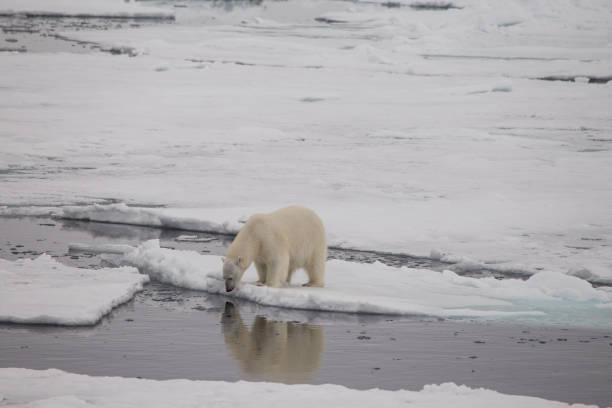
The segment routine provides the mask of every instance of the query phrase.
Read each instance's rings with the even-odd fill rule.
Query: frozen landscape
[[[530,397],[505,395],[490,390],[474,389],[449,383],[424,387],[420,392],[402,391],[391,392],[377,389],[358,391],[335,385],[287,385],[271,383],[252,383],[244,382],[232,383],[179,380],[161,382],[150,380],[103,377],[95,378],[66,373],[57,370],[37,371],[18,369],[0,369],[0,389],[6,392],[5,401],[15,407],[64,407],[68,408],[121,406],[126,407],[166,407],[221,406],[252,407],[254,401],[267,406],[278,407],[291,404],[297,407],[322,406],[347,407],[370,407],[376,405],[392,407],[430,407],[451,405],[459,407],[546,407],[555,408],[568,407],[571,405]],[[588,406],[580,404],[572,404],[576,408]]]
[[[253,390],[266,395],[268,386],[284,405],[297,391],[325,397],[341,392],[347,405],[370,398],[382,405],[442,406],[450,403],[469,406],[566,406],[548,399],[611,405],[612,395],[598,390],[599,380],[611,377],[609,369],[582,373],[594,385],[584,400],[529,388],[458,375],[454,378],[427,377],[434,383],[466,381],[467,387],[444,384],[394,386],[382,379],[359,382],[321,374],[329,382],[361,388],[411,389],[407,391],[358,391],[330,386],[301,387],[272,384],[144,381],[76,376],[65,372],[26,370],[56,368],[92,375],[126,376],[126,366],[104,372],[44,359],[41,367],[11,350],[39,333],[26,324],[113,326],[107,316],[147,298],[150,285],[224,296],[220,257],[250,215],[297,203],[313,209],[324,219],[330,247],[326,289],[301,288],[301,275],[290,288],[255,287],[253,269],[228,301],[253,303],[273,314],[315,313],[306,320],[328,325],[370,314],[401,320],[440,319],[497,331],[516,326],[516,342],[529,343],[519,333],[539,326],[554,331],[555,344],[568,341],[560,330],[575,330],[605,342],[612,327],[612,118],[612,4],[604,0],[339,1],[334,0],[238,1],[0,0],[0,322],[6,341],[0,344],[0,367],[26,367],[22,369],[0,368],[0,405],[57,406],[114,405],[122,402],[103,390],[117,386],[141,396],[129,402],[140,406],[157,393],[176,386],[186,395],[184,405],[209,400],[219,404],[249,404]],[[219,387],[226,387],[233,401],[205,397]],[[502,391],[547,398],[516,397],[479,389],[480,385]],[[245,379],[292,382],[282,376]],[[217,380],[208,374],[187,376],[192,380]],[[217,303],[193,306],[218,310]],[[151,323],[162,331],[165,319]]]

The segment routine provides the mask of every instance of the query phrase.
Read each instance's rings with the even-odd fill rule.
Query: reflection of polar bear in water
[[[310,374],[318,369],[324,343],[324,336],[323,327],[319,326],[292,322],[271,321],[262,316],[256,316],[250,330],[244,323],[237,307],[227,301],[222,318],[222,330],[226,344],[232,356],[237,360],[242,371],[251,379],[290,383],[301,383],[310,381]]]
[[[224,260],[223,273],[227,292],[232,291],[240,281],[246,269],[254,262],[259,276],[259,284],[277,287],[290,282],[293,273],[298,269],[303,268],[310,279],[304,286],[324,287],[324,280],[325,264],[327,255],[326,236],[322,221],[313,211],[299,206],[289,206],[267,214],[256,214],[251,216],[234,240],[230,247]]]

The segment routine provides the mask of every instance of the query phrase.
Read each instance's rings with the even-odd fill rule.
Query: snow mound
[[[173,407],[177,408],[198,406],[215,407],[253,407],[253,401],[262,406],[284,406],[289,404],[295,408],[316,406],[327,407],[348,407],[352,408],[378,406],[437,407],[447,406],[472,408],[489,407],[568,407],[571,405],[527,396],[512,396],[481,388],[475,389],[452,383],[445,383],[438,385],[426,385],[420,392],[403,390],[391,391],[378,389],[356,390],[333,384],[315,385],[290,385],[275,383],[240,381],[236,383],[216,381],[170,380],[165,381],[117,377],[94,377],[69,373],[53,369],[43,371],[14,368],[0,368],[0,393],[8,401],[17,401],[28,406],[45,407],[109,407],[113,406],[130,407]],[[585,405],[575,404],[571,407],[585,407]]]
[[[0,259],[0,321],[5,322],[26,324],[92,325],[96,323],[113,308],[131,299],[149,280],[148,276],[140,274],[133,267],[106,268],[94,270],[69,267],[57,262],[46,254],[34,259],[21,259],[12,262]]]
[[[605,305],[612,301],[612,294],[595,289],[587,282],[575,277],[553,272],[542,272],[525,281],[516,279],[500,280],[489,278],[480,279],[460,276],[450,270],[442,273],[424,269],[396,268],[379,263],[365,264],[334,260],[326,262],[326,288],[305,288],[298,284],[305,281],[305,275],[300,275],[301,281],[284,288],[273,288],[250,284],[258,279],[254,267],[248,269],[241,284],[232,293],[225,292],[221,269],[222,261],[220,256],[202,255],[196,252],[160,248],[158,240],[149,240],[123,256],[123,261],[138,268],[155,280],[186,288],[206,291],[249,300],[260,304],[288,308],[336,312],[405,315],[422,315],[457,318],[507,319],[552,324],[586,325],[612,327],[612,319]]]
[[[155,19],[174,19],[174,14],[161,8],[144,6],[120,0],[56,0],[52,1],[30,0],[3,0],[0,4],[0,16],[53,17],[105,18]]]

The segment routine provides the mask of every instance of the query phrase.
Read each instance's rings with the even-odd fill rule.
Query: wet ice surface
[[[108,18],[75,18],[69,17],[47,18],[25,18],[21,16],[0,16],[0,52],[22,52],[39,53],[58,52],[85,53],[102,51],[114,54],[130,54],[130,47],[105,47],[94,42],[74,40],[64,37],[61,33],[67,30],[100,30],[104,31],[116,29],[145,27],[150,25],[169,24],[169,22],[159,21],[152,22],[132,19]]]
[[[607,404],[612,397],[608,384],[612,351],[612,332],[559,327],[546,328],[504,324],[460,323],[436,318],[409,318],[296,311],[267,307],[233,299],[229,305],[225,297],[181,289],[152,282],[130,302],[116,309],[96,326],[85,328],[68,328],[45,326],[0,325],[0,367],[57,368],[76,373],[165,379],[174,378],[236,380],[240,379],[278,381],[289,383],[336,383],[355,388],[420,389],[424,384],[451,381],[475,387],[486,387],[506,393],[529,395],[572,402]],[[151,228],[39,218],[0,218],[0,230],[10,232],[1,237],[0,256],[9,259],[34,256],[44,251],[68,265],[97,268],[105,264],[99,254],[68,251],[71,242],[90,244],[136,244],[147,239],[160,238],[163,246],[223,255],[232,237]],[[375,254],[346,251],[331,251],[335,256],[370,261]],[[175,241],[181,234],[213,239],[201,242]],[[309,348],[307,355],[293,352],[302,348]],[[412,260],[422,267],[425,260]]]

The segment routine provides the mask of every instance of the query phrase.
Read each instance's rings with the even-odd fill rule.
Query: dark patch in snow
[[[201,64],[230,64],[242,66],[254,66],[274,68],[291,68],[314,69],[321,69],[324,67],[320,65],[295,65],[295,66],[279,64],[266,64],[249,62],[238,60],[228,60],[206,59],[189,58],[184,60],[190,62]],[[198,65],[196,68],[200,69],[204,67]]]
[[[425,1],[423,2],[416,2],[409,5],[410,8],[417,10],[441,10],[458,9],[462,9],[450,2]]]
[[[577,151],[580,152],[587,153],[591,153],[607,151],[606,149],[588,148],[586,149],[582,149]]]
[[[503,28],[508,27],[510,27],[522,23],[522,21],[515,21],[513,22],[509,22],[496,25]]]
[[[120,46],[116,47],[106,48],[101,48],[101,51],[108,52],[112,54],[113,55],[124,55],[133,56],[131,57],[138,55],[137,51],[134,48],[125,46]]]
[[[310,97],[307,97],[300,99],[301,102],[305,102],[310,103],[323,101],[326,99],[322,98]]]
[[[23,46],[19,47],[0,47],[0,52],[10,52],[23,53],[27,52],[27,49]]]
[[[422,58],[430,60],[447,59],[455,59],[478,60],[487,60],[510,61],[576,61],[589,63],[595,61],[591,59],[584,59],[576,60],[568,58],[557,58],[535,57],[507,56],[503,57],[501,56],[479,55],[465,55],[457,54],[459,55],[449,54],[419,54]],[[536,79],[544,79],[542,78],[533,78]]]
[[[324,17],[319,17],[315,18],[315,21],[328,24],[344,24],[349,22],[343,20],[335,19]]]
[[[462,7],[458,6],[451,2],[443,1],[419,1],[408,4],[397,1],[388,1],[379,4],[383,7],[390,8],[396,8],[407,7],[411,8],[415,10],[424,11],[430,10],[437,11],[443,11],[451,9],[462,9]],[[364,2],[367,3],[376,4],[373,2]]]
[[[577,82],[581,82],[581,78],[586,79],[585,83],[594,84],[605,84],[612,80],[612,75],[604,76],[594,76],[572,75],[567,76],[563,75],[549,75],[551,76],[539,77],[534,79],[549,81],[554,81]]]
[[[0,17],[34,18],[49,19],[61,19],[65,18],[76,19],[108,19],[131,20],[175,20],[175,16],[171,14],[157,13],[152,13],[148,14],[144,13],[125,14],[117,13],[101,14],[79,13],[75,14],[55,12],[20,12],[4,11],[0,13]]]

